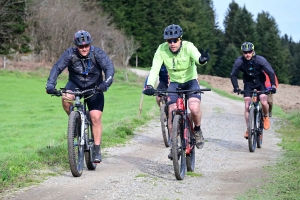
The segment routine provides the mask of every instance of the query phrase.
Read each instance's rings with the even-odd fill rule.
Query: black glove
[[[237,87],[233,89],[233,92],[236,93],[240,94],[241,93],[241,89],[240,89]]]
[[[210,55],[208,54],[209,50],[210,49],[206,49],[205,53],[204,51],[201,47],[200,51],[201,55],[199,59],[199,63],[202,64],[203,64],[208,61],[210,60]]]
[[[107,87],[106,83],[104,82],[103,82],[98,86],[98,90],[103,91],[101,92],[106,92],[108,88]]]
[[[145,87],[145,91],[144,89],[143,94],[151,96],[152,95],[154,95],[155,91],[156,90],[152,87],[154,86],[148,85]]]
[[[55,86],[51,84],[48,84],[47,82],[46,87],[46,93],[51,94],[55,94],[56,92]]]
[[[270,90],[272,94],[275,94],[276,92],[276,86],[274,85],[273,84]]]

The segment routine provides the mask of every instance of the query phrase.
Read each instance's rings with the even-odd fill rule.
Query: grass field
[[[52,97],[45,92],[45,88],[48,72],[42,69],[35,72],[25,73],[13,71],[0,70],[0,106],[2,113],[0,117],[1,124],[0,129],[0,172],[1,176],[0,183],[0,192],[12,186],[20,187],[26,185],[35,183],[41,180],[41,177],[57,173],[61,170],[68,170],[67,145],[67,128],[68,118],[61,106],[61,98],[56,97]],[[159,112],[156,108],[154,97],[144,98],[143,103],[143,109],[141,115],[139,112],[140,102],[144,80],[129,72],[122,70],[117,70],[115,76],[115,80],[109,91],[105,93],[105,106],[103,116],[103,129],[102,148],[124,143],[133,135],[133,129],[144,123],[154,116],[154,112]],[[67,75],[63,74],[59,77],[57,88],[63,87],[67,81]]]

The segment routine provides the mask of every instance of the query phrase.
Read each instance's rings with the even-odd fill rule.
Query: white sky
[[[257,15],[263,11],[268,12],[275,20],[277,24],[278,28],[280,32],[280,36],[286,34],[290,37],[291,36],[294,42],[300,42],[300,0],[233,0],[242,8],[245,6],[248,11],[253,14],[253,20],[256,21]],[[219,26],[224,30],[223,23],[225,15],[227,11],[232,0],[213,0],[214,7],[217,15],[217,21],[219,22]]]

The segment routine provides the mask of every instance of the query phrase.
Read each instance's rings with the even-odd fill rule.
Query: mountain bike
[[[169,131],[168,126],[168,107],[166,103],[167,103],[167,95],[162,93],[158,95],[160,96],[160,100],[160,102],[159,100],[160,106],[160,118],[162,134],[165,146],[168,147],[171,145],[171,140]]]
[[[247,128],[248,132],[248,142],[249,150],[250,152],[254,152],[257,145],[257,148],[261,148],[262,144],[263,136],[264,125],[263,127],[263,119],[262,106],[258,96],[261,94],[269,94],[270,92],[269,90],[263,91],[258,91],[255,89],[252,91],[248,91],[253,94],[252,95],[251,101],[249,105],[249,109],[248,126]],[[237,94],[244,94],[245,92],[244,90]]]
[[[59,89],[61,90],[57,90],[54,96],[61,96],[65,93],[76,95],[74,100],[67,100],[74,103],[70,107],[70,111],[68,123],[68,153],[70,168],[71,172],[74,177],[79,177],[82,175],[85,159],[86,167],[90,170],[95,170],[97,165],[97,164],[93,162],[94,144],[94,139],[92,131],[92,127],[90,115],[88,110],[86,110],[86,102],[83,100],[88,98],[97,93],[96,89],[89,89],[85,90],[75,89],[75,91],[68,91],[64,88]],[[86,96],[86,98],[82,98]]]
[[[187,100],[186,95],[189,94],[203,93],[205,91],[212,91],[208,87],[207,89],[193,90],[183,90],[179,88],[176,88],[176,91],[157,91],[158,94],[163,93],[174,93],[178,94],[178,98],[176,102],[176,106],[177,106],[176,110],[172,111],[172,141],[171,139],[172,144],[171,151],[172,155],[173,165],[175,176],[177,180],[183,180],[185,175],[186,170],[193,172],[195,168],[195,148],[196,142],[194,130],[194,125],[189,111],[187,108]]]

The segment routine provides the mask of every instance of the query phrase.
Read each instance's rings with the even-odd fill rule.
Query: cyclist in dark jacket
[[[240,91],[237,78],[239,71],[243,71],[244,95],[245,108],[244,115],[245,113],[246,127],[248,123],[249,111],[249,104],[251,101],[251,94],[249,91],[256,89],[259,91],[266,91],[265,82],[265,78],[264,71],[268,74],[270,78],[271,84],[272,85],[270,89],[273,94],[276,93],[275,78],[274,70],[269,63],[263,56],[255,55],[254,46],[251,42],[246,42],[241,45],[241,49],[244,55],[239,57],[235,61],[231,74],[231,81],[234,89],[232,90],[236,93],[240,93]],[[261,103],[264,116],[263,118],[264,122],[264,129],[266,130],[270,128],[270,123],[268,115],[269,111],[269,107],[267,101],[267,95],[263,94],[259,96]],[[248,136],[248,132],[247,130],[244,136],[247,140]]]
[[[167,89],[169,84],[169,77],[167,69],[165,65],[163,63],[162,65],[159,72],[159,82],[157,88],[157,90],[160,90]],[[159,107],[160,105],[160,101],[161,97],[157,96],[156,97],[156,101],[158,105]],[[144,84],[144,90],[146,87],[148,79],[148,75],[147,77]]]
[[[49,94],[54,94],[56,90],[55,87],[57,83],[57,79],[64,69],[68,67],[69,79],[66,85],[66,90],[73,91],[77,88],[83,90],[97,87],[100,92],[87,99],[86,100],[88,108],[90,112],[94,137],[94,162],[101,162],[102,158],[101,157],[100,145],[102,136],[102,122],[101,120],[104,107],[104,96],[103,92],[107,91],[113,81],[114,71],[114,67],[112,62],[103,50],[97,47],[91,46],[92,39],[90,34],[86,31],[82,30],[76,32],[74,36],[74,43],[76,47],[68,48],[62,55],[54,65],[50,72],[50,74],[46,86],[46,92]],[[74,99],[74,95],[68,94],[63,94],[62,100],[63,108],[69,116],[70,112],[69,108],[73,104],[64,100]],[[105,75],[105,80],[103,80],[102,73],[103,71]]]

